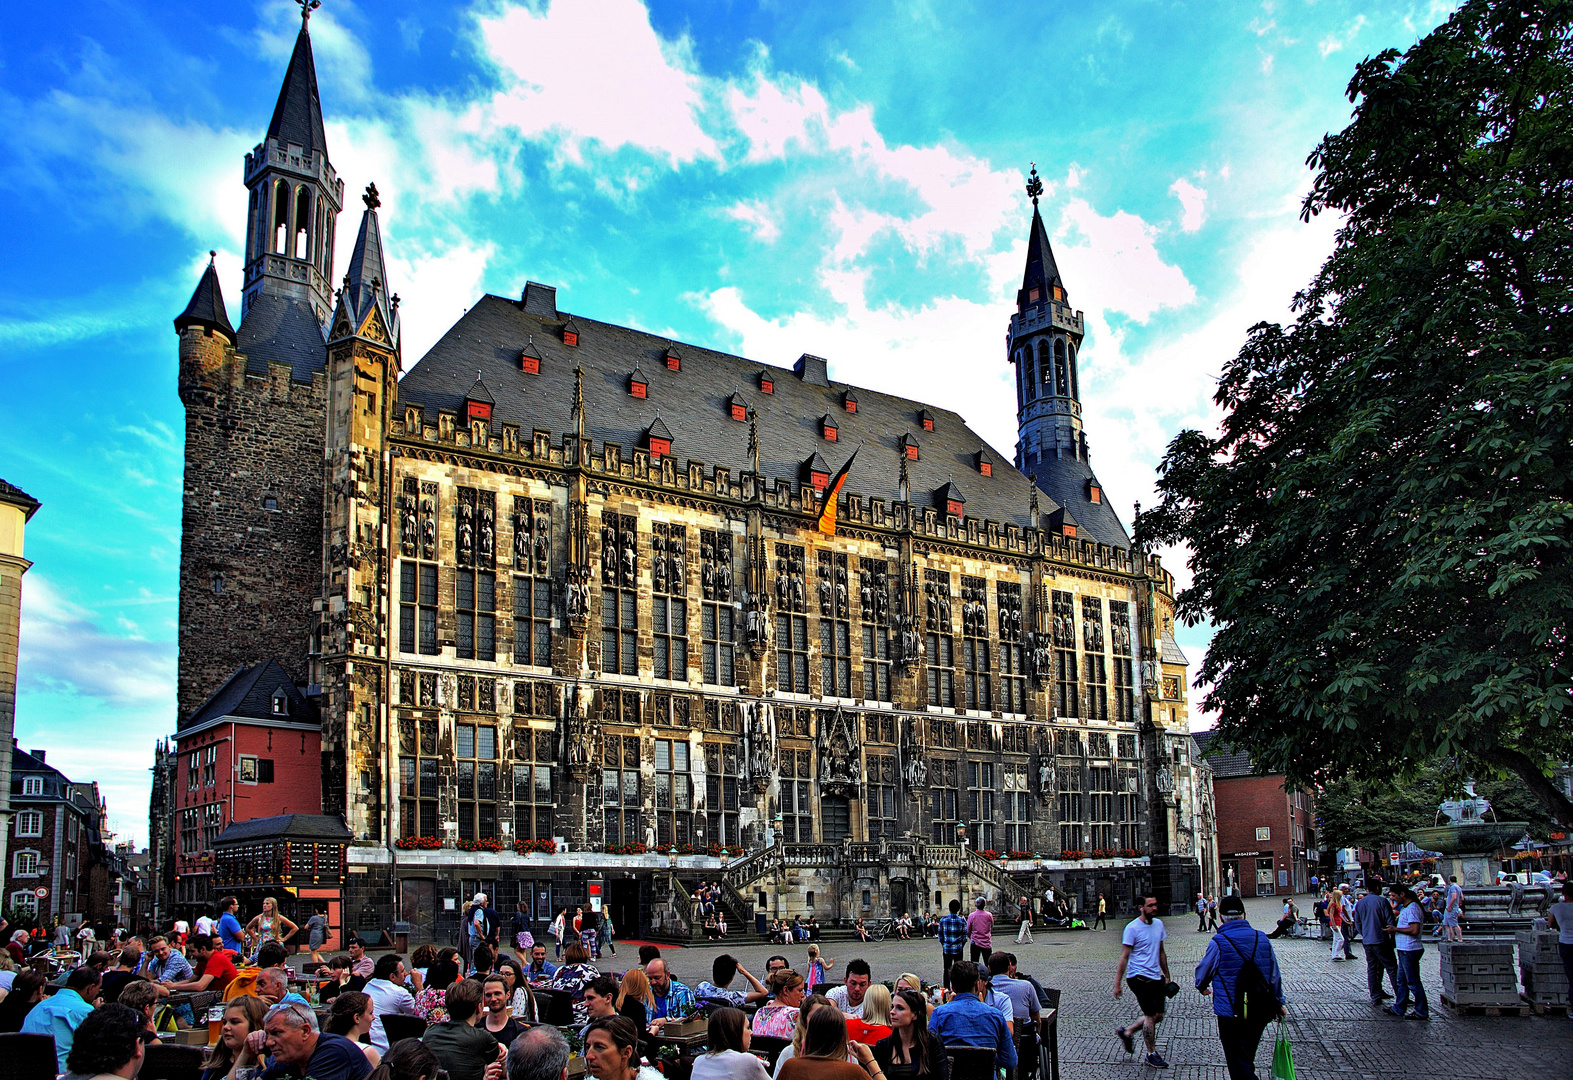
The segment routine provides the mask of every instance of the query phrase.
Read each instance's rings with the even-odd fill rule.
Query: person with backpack
[[[1200,993],[1212,996],[1219,1036],[1231,1080],[1257,1080],[1255,1056],[1267,1023],[1284,1016],[1286,1003],[1279,969],[1269,936],[1251,927],[1246,919],[1244,903],[1238,896],[1226,896],[1218,904],[1223,921],[1218,933],[1213,936],[1195,973],[1195,986]]]

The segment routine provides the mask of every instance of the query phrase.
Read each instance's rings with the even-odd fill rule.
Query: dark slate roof
[[[942,507],[949,501],[965,503],[966,499],[957,485],[952,480],[948,480],[935,491],[935,498],[938,505]]]
[[[29,520],[42,504],[37,500],[18,487],[0,479],[0,502],[5,502],[24,508],[25,520]]]
[[[236,338],[237,350],[248,357],[247,373],[265,375],[271,362],[290,365],[294,381],[310,384],[314,372],[323,370],[326,363],[326,348],[323,330],[309,304],[293,298],[262,292],[251,300]]]
[[[1096,479],[1088,461],[1069,456],[1055,457],[1049,456],[1031,467],[1031,472],[1041,490],[1059,505],[1070,510],[1077,524],[1094,540],[1117,547],[1130,548],[1130,539],[1118,515],[1109,504],[1106,491],[1098,503],[1091,502],[1088,492],[1088,481]]]
[[[185,309],[173,322],[177,332],[194,325],[222,333],[233,343],[235,339],[235,332],[229,320],[214,262],[215,253],[210,252],[210,261]]]
[[[1254,771],[1250,757],[1248,753],[1237,751],[1228,751],[1223,749],[1214,730],[1191,732],[1192,739],[1200,747],[1202,755],[1213,770],[1216,779],[1236,778],[1257,775]]]
[[[270,659],[236,672],[196,710],[188,721],[180,726],[183,730],[225,717],[267,720],[285,719],[274,714],[272,704],[274,692],[282,689],[290,701],[288,722],[308,724],[321,723],[317,707],[303,695],[276,659]]]
[[[1027,290],[1035,286],[1040,289],[1040,301],[1047,296],[1049,286],[1055,284],[1064,287],[1036,202],[1029,234],[1029,243],[1021,294],[1018,300],[1018,309],[1025,303]]]
[[[494,398],[486,387],[482,379],[478,377],[466,395],[465,400],[471,402],[489,404],[495,404]]]
[[[1161,657],[1163,662],[1172,664],[1189,666],[1188,659],[1178,645],[1171,630],[1164,630],[1161,635]]]
[[[369,206],[364,213],[351,256],[346,276],[346,285],[341,299],[349,302],[353,320],[357,328],[375,303],[379,309],[396,343],[398,339],[397,316],[390,310],[388,298],[391,294],[388,281],[378,216],[375,208]]]
[[[219,845],[283,838],[348,842],[354,838],[340,818],[323,815],[289,814],[248,820],[231,824],[220,833],[214,842]]]
[[[320,100],[309,34],[303,24],[296,41],[286,74],[266,136],[286,144],[300,145],[309,153],[313,151],[327,153]]]
[[[658,412],[673,432],[672,456],[742,470],[750,468],[747,425],[718,423],[736,386],[757,414],[763,476],[796,481],[801,464],[822,446],[819,421],[826,412],[836,412],[845,456],[863,445],[844,488],[865,498],[898,499],[898,439],[916,428],[922,403],[860,387],[857,413],[840,413],[840,396],[848,384],[829,381],[823,359],[799,360],[800,374],[765,366],[775,384],[773,395],[755,390],[759,362],[688,344],[682,345],[682,371],[673,373],[661,362],[669,343],[666,338],[576,315],[581,332],[578,348],[562,345],[559,331],[565,316],[540,300],[534,313],[512,299],[483,296],[400,381],[400,404],[458,411],[478,368],[497,400],[494,421],[561,435],[574,429],[571,412],[575,366],[583,365],[588,434],[597,445],[609,440],[632,452]],[[931,491],[956,472],[975,469],[975,455],[983,441],[955,412],[930,404],[936,430],[924,433],[920,460],[908,462],[913,491]],[[1028,525],[1030,482],[1013,468],[969,479],[968,512],[982,519]],[[543,358],[539,377],[519,370],[521,351],[532,336]],[[642,359],[652,363],[639,374],[650,386],[647,400],[628,395],[628,375]],[[1045,498],[1040,509],[1048,513],[1055,507]]]

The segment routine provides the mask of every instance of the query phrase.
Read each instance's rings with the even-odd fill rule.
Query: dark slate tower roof
[[[200,706],[181,727],[182,731],[228,717],[266,721],[283,721],[299,724],[318,724],[321,716],[315,704],[306,698],[277,660],[270,659],[236,672]],[[288,704],[284,713],[276,712],[273,701],[276,695],[282,695]]]
[[[397,309],[389,299],[387,276],[378,213],[380,199],[375,185],[369,183],[362,197],[365,208],[339,298],[339,307],[346,312],[353,328],[358,330],[372,309],[377,309],[394,345],[397,354],[400,335]],[[336,315],[332,322],[336,326],[339,320]]]
[[[293,381],[311,384],[313,373],[324,368],[326,361],[325,339],[323,329],[310,306],[301,300],[263,291],[252,301],[236,337],[237,349],[247,357],[247,370],[250,374],[267,375],[269,362],[289,364]]]
[[[282,143],[299,145],[309,153],[316,151],[326,154],[325,135],[310,38],[303,20],[266,136]]]
[[[575,315],[579,345],[564,345],[560,332],[569,315],[558,310],[554,293],[532,282],[525,301],[484,295],[399,382],[399,404],[460,413],[478,370],[496,400],[492,422],[552,432],[555,438],[574,431],[574,368],[582,365],[586,432],[598,449],[604,441],[620,445],[626,458],[643,445],[656,412],[672,436],[673,456],[741,470],[751,469],[749,425],[731,421],[730,400],[736,392],[755,414],[763,477],[798,482],[804,463],[825,446],[819,420],[828,412],[838,420],[838,442],[824,470],[832,473],[861,445],[844,490],[891,503],[899,498],[899,441],[914,425],[923,403],[857,386],[858,411],[845,413],[840,403],[848,384],[830,380],[825,359],[805,355],[791,371],[687,343],[679,343],[681,370],[668,369],[663,359],[672,343],[667,338]],[[966,476],[968,514],[1002,523],[1029,525],[1032,482],[1018,471],[1001,469],[986,477],[975,470],[981,439],[955,412],[930,403],[934,431],[923,431],[920,458],[907,461],[912,492],[932,492],[952,476]],[[541,356],[539,376],[521,371],[519,358],[530,340]],[[636,371],[649,390],[646,399],[629,394],[630,373]],[[757,389],[761,373],[773,380],[772,394]],[[1045,514],[1055,508],[1047,498],[1040,500]]]
[[[173,322],[177,332],[195,326],[221,333],[233,344],[236,336],[228,317],[215,265],[216,253],[210,250],[210,261],[185,309]]]
[[[1026,303],[1025,299],[1033,287],[1039,288],[1041,296],[1048,296],[1050,286],[1059,285],[1063,290],[1063,285],[1038,207],[1034,201],[1033,218],[1029,234],[1029,244],[1021,292],[1018,298],[1018,308]]]

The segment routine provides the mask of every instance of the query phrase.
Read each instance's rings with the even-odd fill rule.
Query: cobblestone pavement
[[[1275,941],[1289,1001],[1289,1025],[1298,1077],[1385,1080],[1402,1077],[1454,1080],[1503,1080],[1511,1076],[1567,1076],[1573,1056],[1573,1022],[1564,1016],[1493,1017],[1457,1016],[1438,1002],[1440,980],[1436,947],[1427,947],[1421,973],[1431,1004],[1431,1022],[1394,1019],[1371,1007],[1366,996],[1364,959],[1356,943],[1353,962],[1331,962],[1329,943],[1304,940]],[[1173,1066],[1160,1072],[1141,1063],[1139,1036],[1137,1058],[1126,1055],[1111,1032],[1115,1024],[1133,1021],[1138,1012],[1129,992],[1116,1002],[1110,993],[1124,919],[1112,920],[1109,932],[1053,932],[1037,929],[1034,945],[1012,945],[1016,927],[1000,923],[995,943],[1018,954],[1020,965],[1047,986],[1063,989],[1059,1057],[1065,1080],[1138,1077],[1142,1080],[1228,1080],[1209,999],[1194,992],[1192,975],[1211,935],[1195,932],[1194,916],[1165,919],[1171,972],[1182,987],[1159,1031],[1159,1048]],[[858,955],[868,960],[881,982],[909,970],[932,982],[940,976],[938,943],[931,937],[923,942],[829,943],[824,949],[837,963],[830,976],[839,980],[846,960]],[[802,971],[805,950],[756,944],[751,941],[664,951],[676,975],[691,986],[707,976],[712,958],[729,951],[759,975],[769,954],[783,952]],[[1248,918],[1259,928],[1270,929],[1276,920],[1276,901],[1248,900]],[[1258,1074],[1268,1077],[1274,1036],[1270,1027],[1259,1052]],[[604,967],[620,969],[636,959],[626,947],[618,958],[607,957]]]

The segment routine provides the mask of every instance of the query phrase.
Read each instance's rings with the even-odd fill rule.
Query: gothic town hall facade
[[[241,819],[233,800],[199,811],[203,741],[226,685],[274,660],[295,685],[273,697],[320,735],[320,784],[289,809],[343,820],[343,928],[367,932],[404,922],[416,939],[445,933],[452,899],[487,890],[498,909],[542,919],[599,891],[621,935],[685,932],[693,884],[721,879],[736,920],[814,913],[822,924],[940,908],[952,898],[1041,896],[1051,886],[1086,908],[1101,891],[1123,909],[1143,889],[1179,905],[1203,886],[1210,813],[1187,731],[1185,659],[1172,639],[1173,578],[1135,547],[1092,470],[1077,388],[1083,315],[1071,307],[1036,206],[1005,358],[1016,370],[1019,439],[1012,459],[998,453],[949,410],[830,380],[825,359],[804,354],[790,370],[598,321],[535,282],[513,297],[485,295],[412,367],[401,354],[399,299],[386,275],[375,189],[368,188],[349,265],[335,289],[334,235],[346,188],[328,157],[308,30],[303,26],[266,136],[244,161],[249,204],[241,321],[233,328],[211,265],[179,319],[179,393],[187,411],[176,748],[191,777],[171,782],[172,903],[184,910],[231,889],[202,848]],[[838,498],[834,534],[816,528],[826,484],[861,444]]]

